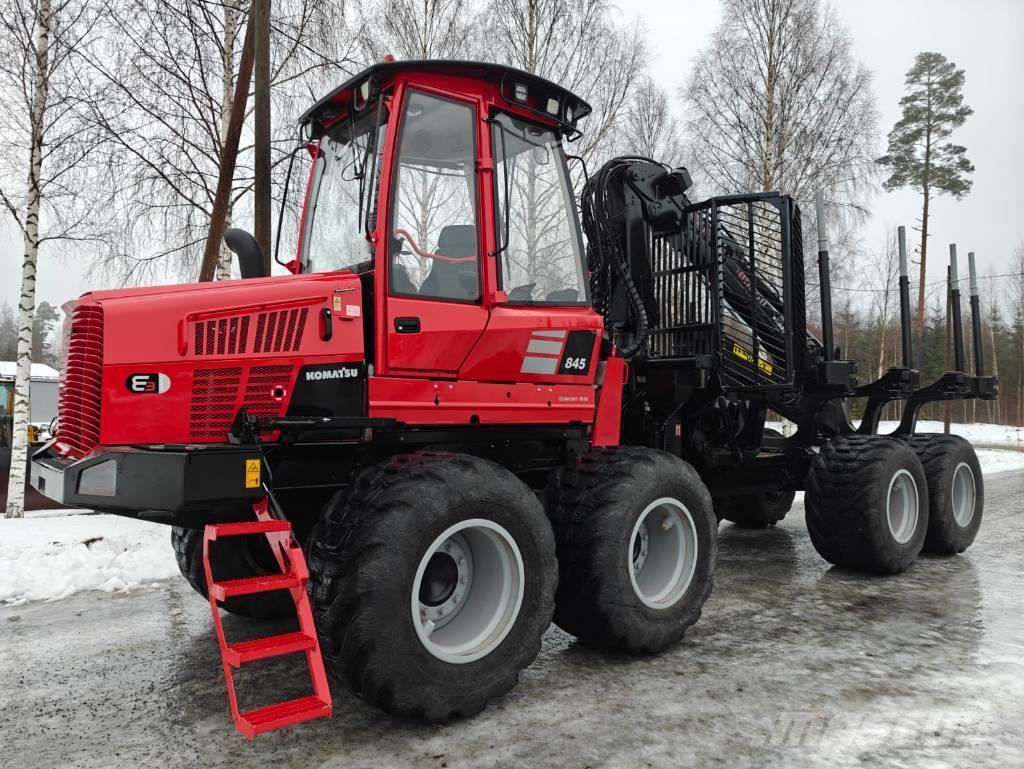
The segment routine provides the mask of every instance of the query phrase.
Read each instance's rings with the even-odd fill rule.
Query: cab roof
[[[543,118],[557,122],[563,133],[570,136],[578,133],[577,122],[591,113],[591,106],[581,98],[564,88],[543,78],[514,68],[492,63],[454,60],[409,60],[405,61],[386,61],[370,66],[323,97],[300,117],[299,124],[302,129],[308,128],[312,136],[319,136],[321,124],[345,110],[352,101],[360,87],[369,83],[368,93],[375,96],[384,81],[411,73],[432,73],[458,76],[482,80],[497,84],[503,97],[509,103],[532,112]]]

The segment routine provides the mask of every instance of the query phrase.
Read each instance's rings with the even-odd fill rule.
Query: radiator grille
[[[290,386],[295,367],[287,365],[273,365],[269,366],[204,368],[194,371],[189,430],[189,440],[199,442],[220,442],[224,440],[239,409],[244,408],[252,415],[282,415],[286,400],[284,396]],[[283,388],[282,392],[274,392],[278,388]]]
[[[242,371],[240,367],[198,368],[194,373],[190,415],[189,440],[210,441],[223,439],[228,431],[236,411],[235,406],[237,400]]]
[[[193,346],[196,356],[246,355],[251,347],[253,353],[297,352],[300,348],[308,314],[308,308],[293,309],[260,313],[254,316],[246,315],[195,322],[193,328]]]
[[[103,311],[99,306],[78,304],[72,312],[66,360],[59,390],[58,442],[64,446],[67,456],[74,458],[85,457],[100,441],[103,345]]]

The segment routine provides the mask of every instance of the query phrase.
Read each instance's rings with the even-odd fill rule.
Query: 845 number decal
[[[594,346],[595,336],[595,331],[570,331],[567,338],[560,362],[558,373],[562,375],[570,375],[577,376],[586,375],[589,371]]]

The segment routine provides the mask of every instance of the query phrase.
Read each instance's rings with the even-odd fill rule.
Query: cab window
[[[358,270],[372,265],[372,247],[366,236],[371,206],[375,207],[377,188],[387,115],[386,107],[380,105],[366,108],[358,117],[344,118],[332,127],[320,143],[316,160],[303,249],[303,272],[322,272],[345,269]]]
[[[565,305],[580,304],[588,300],[579,227],[572,188],[559,138],[553,130],[499,112],[491,123],[492,150],[495,161],[495,202],[499,248],[499,286],[506,291],[509,303]]]
[[[477,301],[480,297],[475,132],[476,110],[466,103],[412,90],[406,100],[400,129],[395,169],[389,245],[390,263],[389,276],[391,294],[457,301]]]

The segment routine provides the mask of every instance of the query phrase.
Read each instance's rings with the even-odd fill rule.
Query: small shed
[[[30,383],[31,413],[30,421],[35,424],[49,424],[57,414],[59,374],[57,370],[45,364],[33,363],[31,366]],[[0,417],[9,416],[6,412],[8,407],[7,388],[13,389],[16,375],[16,362],[0,361]]]

